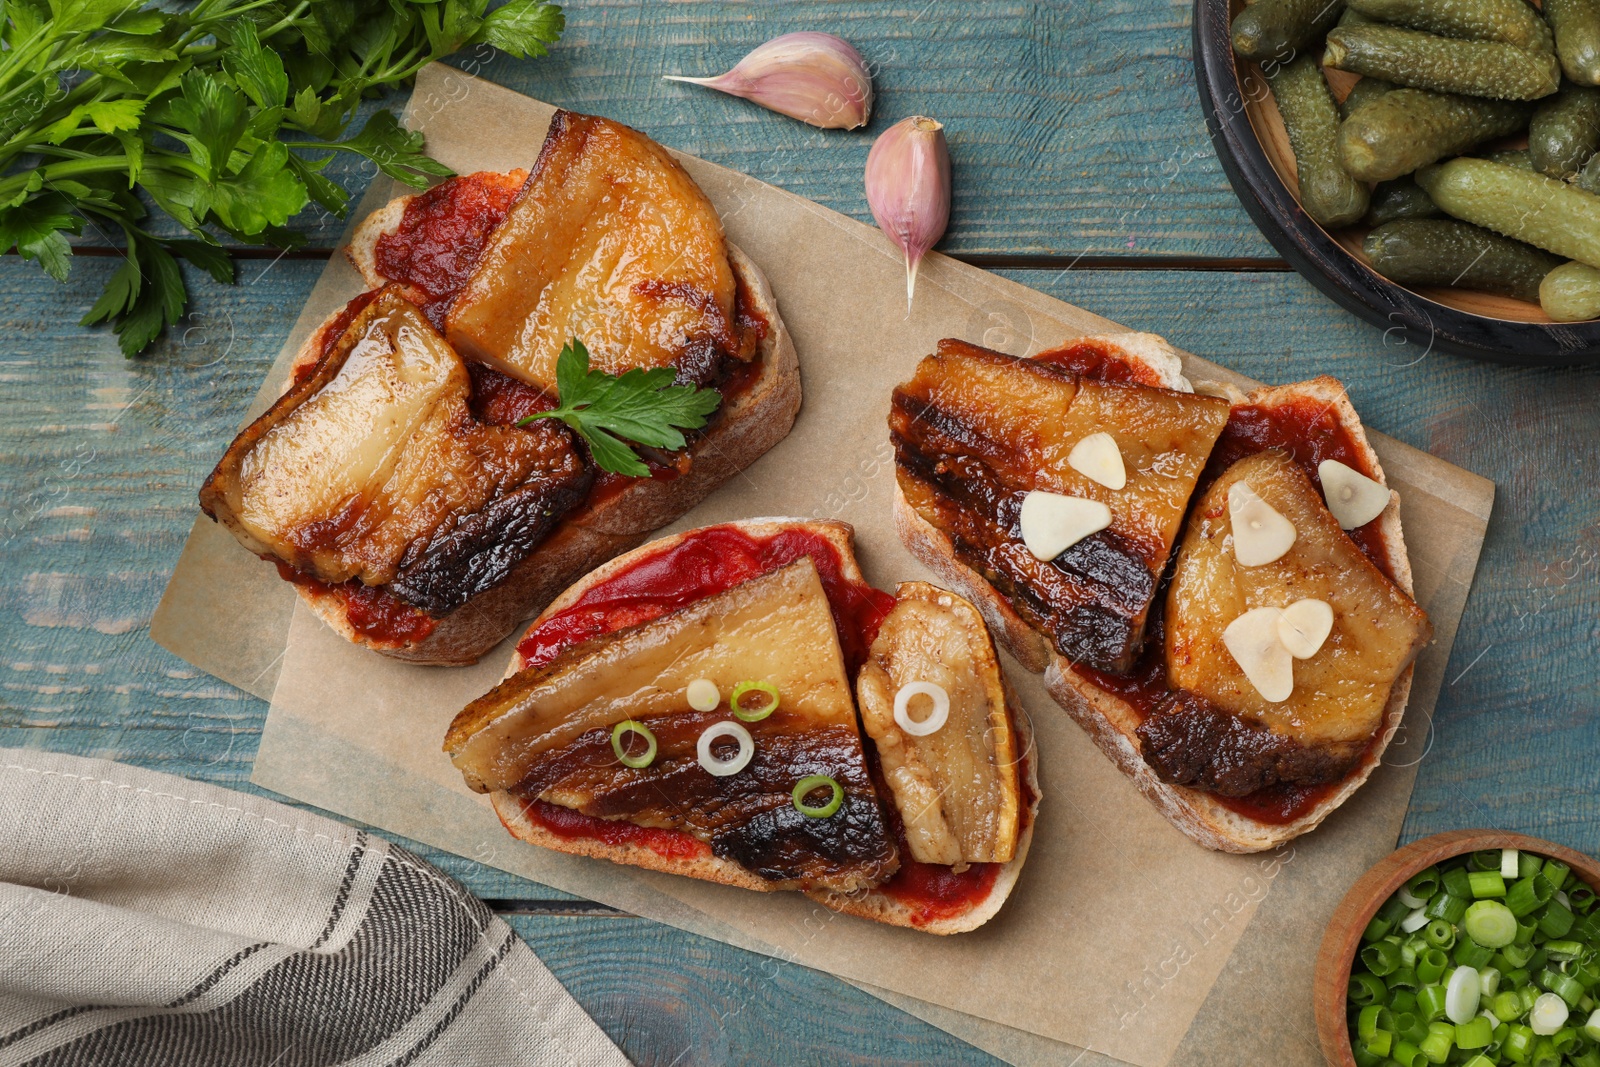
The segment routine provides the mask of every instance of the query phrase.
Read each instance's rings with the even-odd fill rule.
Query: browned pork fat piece
[[[636,131],[610,120],[558,111],[532,173],[448,313],[445,334],[462,355],[487,362],[503,372],[554,393],[557,356],[573,336],[584,341],[594,368],[618,375],[632,368],[672,367],[680,384],[714,385],[731,358],[749,361],[757,336],[742,327],[737,312],[737,286],[719,217],[697,185],[663,147]]]
[[[890,420],[899,487],[911,508],[950,538],[960,561],[980,573],[1061,655],[1104,671],[1126,671],[1137,657],[1158,579],[1177,538],[1190,495],[1228,416],[1229,402],[1215,397],[1083,377],[1048,361],[1013,357],[956,340],[943,340],[910,381],[894,390]],[[1023,543],[1020,524],[1021,503],[1033,489],[1097,501],[1109,507],[1113,523],[1047,561],[1036,558]],[[1119,448],[1128,479],[1123,489],[1111,490],[1068,465],[1075,444],[1098,432],[1110,433]]]
[[[880,766],[902,820],[908,849],[916,861],[964,868],[971,863],[1004,863],[1013,859],[1020,830],[1022,803],[1019,767],[1023,758],[992,641],[978,609],[957,595],[920,581],[899,584],[895,606],[881,625],[856,683],[863,725],[876,746]],[[914,729],[928,729],[926,734],[908,732],[896,719],[897,701]],[[929,718],[942,714],[942,725],[931,727]]]
[[[657,618],[570,648],[546,665],[521,671],[463,710],[452,724],[444,746],[470,787],[541,800],[590,815],[690,833],[709,845],[714,855],[737,863],[776,889],[827,888],[847,892],[879,884],[898,868],[898,858],[868,770],[832,613],[814,564],[808,557]],[[779,708],[759,721],[741,723],[755,742],[750,763],[736,774],[716,777],[701,765],[697,745],[703,730],[735,719],[727,703],[736,684],[749,679],[767,681],[779,691]],[[843,805],[829,818],[812,818],[798,812],[790,794],[800,779],[813,774],[831,777],[843,787]],[[614,724],[629,719],[644,723],[656,737],[657,754],[646,768],[626,767],[615,757],[611,737]],[[715,683],[723,701],[711,712],[694,711],[686,700],[688,685],[699,678]]]
[[[1240,796],[1281,783],[1310,786],[1340,779],[1359,761],[1383,721],[1392,686],[1432,635],[1426,615],[1341,529],[1308,476],[1282,452],[1263,452],[1241,459],[1226,470],[1196,505],[1186,530],[1165,608],[1167,682],[1177,691],[1138,730],[1145,759],[1165,781]],[[1333,627],[1313,656],[1292,660],[1292,690],[1285,700],[1270,700],[1258,690],[1224,642],[1226,627],[1254,608],[1283,608],[1302,600],[1318,600],[1332,607]],[[1279,559],[1249,567],[1237,561],[1228,494],[1240,482],[1294,526],[1294,542]]]
[[[200,491],[201,507],[253,551],[330,585],[351,580],[384,588],[435,616],[447,613],[504,578],[586,494],[592,478],[565,428],[545,419],[526,428],[484,424],[469,411],[470,378],[466,367],[414,304],[386,289],[359,316],[316,367],[235,439]]]

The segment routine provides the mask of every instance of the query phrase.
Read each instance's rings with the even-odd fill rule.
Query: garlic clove
[[[1021,506],[1020,525],[1024,544],[1035,557],[1043,561],[1051,560],[1081,540],[1110,526],[1113,518],[1109,509],[1104,503],[1034,489],[1027,494]]]
[[[1379,516],[1389,504],[1391,497],[1390,490],[1381,483],[1362,474],[1342,462],[1329,459],[1319,463],[1318,474],[1323,486],[1324,496],[1330,511],[1343,529],[1350,530],[1366,524]]]
[[[1269,702],[1278,703],[1288,699],[1293,690],[1293,657],[1280,639],[1279,624],[1282,612],[1279,608],[1263,607],[1247,611],[1228,625],[1223,634],[1224,644],[1251,684]]]
[[[1239,565],[1249,567],[1265,565],[1283,557],[1295,543],[1297,532],[1292,523],[1263,500],[1246,482],[1240,481],[1229,487],[1228,502],[1235,555]]]
[[[1067,461],[1069,466],[1094,482],[1113,490],[1120,490],[1125,487],[1127,479],[1123,458],[1116,440],[1109,433],[1097,432],[1082,439],[1072,448]]]
[[[873,95],[871,78],[863,58],[849,43],[834,35],[815,32],[799,32],[779,36],[757,47],[725,74],[709,78],[668,76],[664,79],[700,85],[746,99],[769,109],[822,128],[854,129],[865,125],[870,117]]]
[[[916,278],[922,258],[942,236],[948,223],[951,203],[951,164],[942,124],[928,117],[914,116],[895,124],[878,137],[868,155],[865,174],[866,198],[876,223],[903,252],[906,258],[908,314],[911,306]]]
[[[1295,601],[1283,609],[1278,620],[1278,636],[1285,647],[1295,659],[1309,659],[1317,653],[1330,635],[1334,620],[1334,612],[1331,605],[1321,600],[1308,598]]]

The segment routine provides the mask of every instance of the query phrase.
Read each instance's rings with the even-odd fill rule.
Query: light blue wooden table
[[[1163,0],[1056,3],[863,2],[758,4],[572,1],[566,36],[547,60],[458,59],[479,75],[560,105],[622,119],[675,147],[743,171],[867,221],[860,174],[873,135],[905,115],[926,112],[948,123],[958,191],[946,251],[1268,382],[1327,372],[1344,379],[1368,424],[1496,481],[1497,505],[1405,826],[1405,838],[1479,824],[1523,831],[1600,853],[1600,370],[1508,370],[1399,346],[1335,308],[1280,262],[1237,204],[1210,149],[1192,82],[1188,4]],[[9,254],[0,260],[0,509],[0,743],[103,756],[245,789],[266,705],[191,669],[149,641],[146,627],[195,513],[195,490],[235,427],[340,232],[338,220],[304,219],[308,250],[280,257],[241,253],[236,288],[189,273],[193,315],[141,361],[124,361],[109,334],[76,327],[116,260],[85,247],[64,287]],[[420,849],[498,907],[634,1061],[645,1064],[994,1062],[986,1055],[827,976],[788,966],[769,981],[744,952],[576,901],[469,861]],[[720,96],[660,81],[661,74],[719,71],[766,37],[800,28],[830,29],[854,41],[875,68],[879,112],[866,132],[826,134]],[[358,193],[364,178],[352,169],[340,177]]]

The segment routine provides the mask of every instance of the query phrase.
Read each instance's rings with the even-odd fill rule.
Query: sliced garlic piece
[[[1245,482],[1239,480],[1230,488],[1228,499],[1234,549],[1238,563],[1243,566],[1261,566],[1281,558],[1295,543],[1297,533],[1293,524],[1268,504]]]
[[[1295,601],[1282,610],[1278,623],[1279,638],[1294,658],[1308,659],[1315,655],[1325,642],[1331,632],[1334,616],[1333,607],[1321,600],[1308,598]]]
[[[1110,509],[1102,503],[1040,490],[1028,492],[1021,507],[1020,522],[1023,541],[1030,552],[1039,560],[1051,560],[1079,541],[1110,526],[1112,521]]]
[[[1350,530],[1366,524],[1379,516],[1387,506],[1391,498],[1389,488],[1339,461],[1328,459],[1318,465],[1318,474],[1323,486],[1325,499],[1329,509],[1343,529]]]
[[[1117,442],[1109,433],[1097,432],[1082,439],[1074,446],[1068,457],[1069,466],[1091,480],[1112,490],[1120,490],[1125,487],[1127,480],[1125,465]]]
[[[1293,690],[1293,657],[1280,639],[1279,626],[1282,610],[1277,608],[1261,607],[1245,612],[1226,627],[1223,634],[1224,644],[1251,683],[1265,700],[1275,703],[1288,699]]]

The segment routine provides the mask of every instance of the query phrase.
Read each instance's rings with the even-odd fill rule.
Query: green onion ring
[[[836,813],[842,805],[844,792],[840,784],[833,778],[821,775],[811,775],[803,778],[796,784],[792,792],[793,804],[797,811],[810,818],[827,818]],[[806,804],[804,798],[812,791],[823,786],[829,786],[833,793],[828,803],[815,807]]]
[[[734,687],[730,699],[731,710],[737,718],[746,722],[757,722],[763,720],[779,707],[780,697],[777,687],[769,682],[747,680],[739,683]],[[745,708],[740,701],[745,694],[758,691],[767,694],[770,698],[770,702],[761,707],[753,709]]]
[[[618,722],[613,728],[611,736],[611,745],[619,761],[625,766],[636,769],[648,767],[655,759],[658,749],[656,736],[641,722],[629,719]],[[629,731],[643,737],[647,743],[647,750],[641,756],[630,756],[624,748],[624,737]]]

